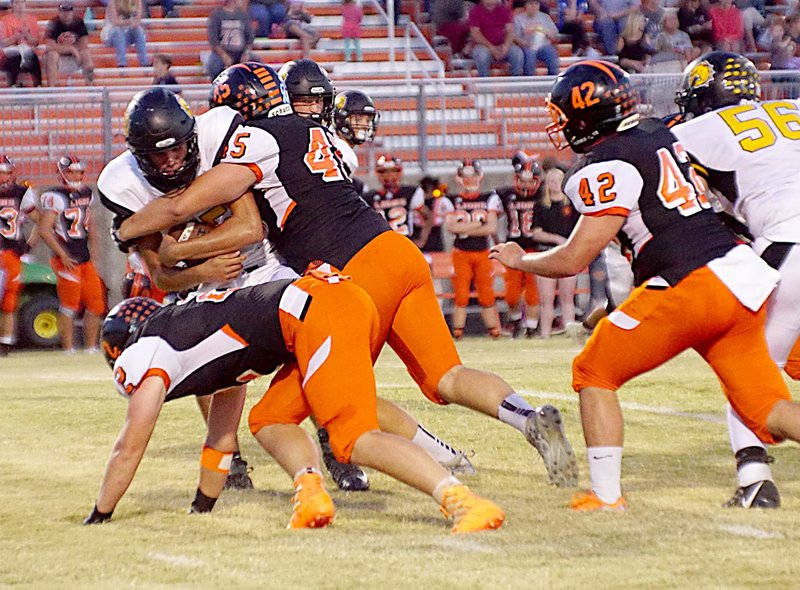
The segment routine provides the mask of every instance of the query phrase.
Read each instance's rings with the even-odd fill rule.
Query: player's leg
[[[56,284],[57,294],[60,302],[57,322],[63,350],[70,354],[75,352],[74,345],[74,316],[79,309],[81,292],[79,277],[65,268],[59,259],[53,258],[50,263],[56,275]]]
[[[237,432],[245,399],[246,387],[240,386],[221,391],[212,396],[208,418],[208,430],[201,457],[201,464],[199,482],[194,502],[192,504],[191,511],[197,513],[210,512],[223,489],[230,470],[234,451],[238,450]]]
[[[20,275],[20,261],[18,256],[10,250],[0,251],[0,356],[5,356],[13,344],[14,330],[14,315],[16,311],[19,291],[21,286]]]
[[[250,430],[264,450],[292,477],[295,493],[293,497],[293,512],[288,528],[317,528],[326,526],[334,520],[335,507],[323,484],[320,460],[320,454],[312,437],[299,425],[311,412],[296,378],[300,375],[295,362],[283,366],[274,377],[267,392],[251,410],[249,416]]]
[[[539,324],[540,307],[539,306],[539,295],[535,276],[529,273],[523,273],[525,285],[524,289],[526,305],[525,310],[525,334],[528,339],[534,336]]]
[[[577,276],[557,279],[558,298],[561,310],[562,324],[565,328],[570,323],[575,321],[575,296],[577,281]]]
[[[453,336],[456,340],[460,339],[463,335],[467,317],[467,307],[469,303],[469,299],[472,276],[472,268],[470,262],[469,252],[453,249],[452,254],[454,273],[452,280],[454,291],[454,306],[451,318]]]
[[[500,326],[499,317],[495,303],[495,294],[493,284],[494,275],[492,262],[488,257],[488,251],[482,251],[473,253],[473,274],[478,298],[478,302],[482,309],[482,317],[488,333],[491,338],[499,338],[500,334]]]
[[[98,345],[100,330],[106,308],[103,284],[92,262],[88,262],[81,266],[81,294],[85,308],[84,319],[84,347],[87,352],[95,352],[99,350]]]
[[[512,337],[518,337],[522,318],[521,299],[522,289],[525,273],[522,271],[505,267],[504,271],[505,299],[508,309],[506,317],[507,319],[507,329]]]

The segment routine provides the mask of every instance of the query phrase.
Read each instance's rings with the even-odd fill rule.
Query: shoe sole
[[[575,455],[564,431],[562,419],[558,409],[550,405],[546,405],[536,409],[526,423],[525,435],[529,443],[534,446],[543,459],[548,475],[549,483],[561,487],[576,487],[578,482],[578,469]]]

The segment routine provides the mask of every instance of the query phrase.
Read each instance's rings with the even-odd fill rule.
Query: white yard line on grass
[[[732,524],[717,525],[720,530],[737,536],[749,538],[764,539],[773,539],[784,538],[780,533],[772,532],[746,525]]]
[[[204,566],[205,562],[202,560],[194,557],[179,555],[172,555],[167,553],[155,551],[151,551],[146,555],[154,560],[163,562],[172,565],[186,567],[197,567]]]

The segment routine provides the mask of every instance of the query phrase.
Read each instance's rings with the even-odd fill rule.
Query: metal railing
[[[510,172],[509,159],[516,149],[523,148],[563,158],[568,157],[565,152],[556,155],[543,130],[548,121],[543,102],[552,84],[552,78],[532,78],[446,79],[437,77],[388,81],[336,79],[337,89],[358,88],[372,95],[383,115],[375,145],[361,147],[362,166],[367,169],[378,151],[391,151],[403,159],[409,171],[422,170],[440,173],[454,170],[454,163],[467,156],[482,159],[485,169]],[[19,177],[41,185],[55,181],[55,160],[65,153],[74,153],[86,161],[90,178],[95,178],[105,163],[124,149],[123,115],[127,102],[140,87],[80,88],[0,89],[0,153],[6,153],[16,160]],[[662,116],[676,110],[673,99],[681,76],[647,74],[634,77],[647,115]],[[762,93],[765,99],[800,97],[800,72],[763,72]],[[183,86],[183,96],[198,114],[207,108],[208,85]]]

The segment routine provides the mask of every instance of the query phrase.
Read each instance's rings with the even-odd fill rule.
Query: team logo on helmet
[[[186,101],[179,95],[176,94],[176,97],[179,104],[185,113],[190,117],[194,117],[194,115],[190,107]]]
[[[688,80],[690,87],[695,88],[701,88],[710,86],[714,78],[715,71],[713,65],[707,61],[701,61],[693,68],[689,75]]]
[[[335,107],[336,109],[340,109],[344,108],[347,101],[347,97],[345,93],[340,93],[340,94],[336,96],[335,103]]]

